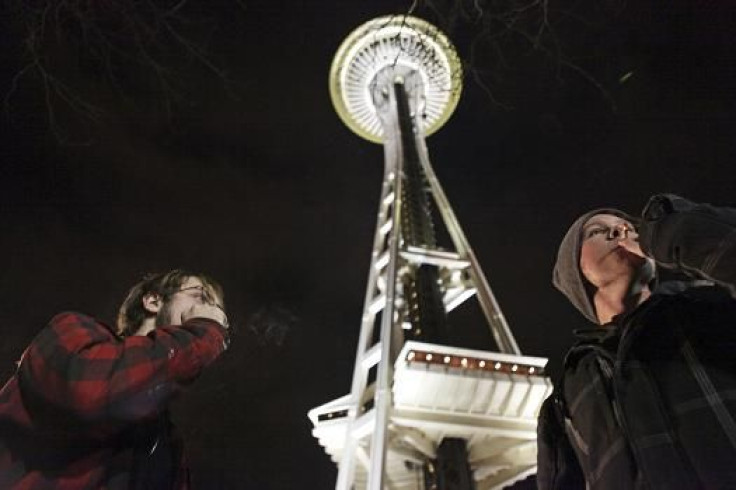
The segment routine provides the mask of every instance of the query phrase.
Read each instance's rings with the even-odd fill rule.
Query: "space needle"
[[[384,146],[384,173],[350,393],[308,411],[314,435],[338,467],[336,490],[471,490],[501,489],[536,472],[536,418],[543,400],[551,393],[551,383],[544,373],[547,359],[522,355],[505,318],[430,163],[425,138],[439,129],[450,117],[460,99],[463,69],[456,51],[445,35],[432,25],[413,16],[399,15],[376,18],[355,29],[338,48],[328,78],[332,101],[340,118],[355,134]],[[451,321],[453,309],[475,297],[496,344],[493,350],[452,347],[453,331],[464,327]],[[438,246],[438,227],[443,227],[452,246]]]

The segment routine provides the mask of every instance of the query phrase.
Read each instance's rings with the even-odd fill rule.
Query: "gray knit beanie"
[[[636,221],[629,215],[617,209],[599,208],[588,212],[579,217],[568,230],[561,243],[558,251],[557,258],[554,268],[552,281],[555,287],[562,292],[583,315],[595,324],[599,324],[591,292],[593,287],[584,277],[580,268],[580,255],[583,238],[582,233],[583,227],[590,218],[598,214],[610,214],[625,219],[635,225]]]

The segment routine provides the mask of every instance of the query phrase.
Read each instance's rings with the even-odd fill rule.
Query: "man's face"
[[[646,275],[645,281],[652,280],[654,271],[653,261],[645,257],[638,244],[638,235],[630,222],[618,216],[607,214],[598,214],[590,218],[583,227],[583,239],[580,257],[580,268],[585,278],[595,287],[599,288],[618,281],[626,281],[630,284]]]
[[[187,278],[182,284],[177,292],[173,293],[164,303],[156,318],[156,326],[169,325],[181,325],[183,321],[182,315],[188,311],[195,305],[200,304],[215,304],[222,308],[222,299],[218,297],[213,289],[204,285],[198,277],[193,276]]]

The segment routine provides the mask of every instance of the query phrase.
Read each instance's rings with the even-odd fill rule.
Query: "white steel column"
[[[370,448],[368,489],[373,490],[383,490],[385,474],[383,468],[386,455],[386,432],[391,410],[392,344],[396,322],[397,275],[401,258],[399,252],[401,241],[401,199],[403,159],[394,92],[388,89],[382,94],[385,98],[378,102],[382,107],[382,121],[387,132],[384,144],[385,164],[384,179],[373,248],[353,378],[344,453],[339,465],[336,490],[349,490],[354,479],[357,456],[361,440],[357,426],[364,424],[363,417],[368,417],[373,428],[372,434],[367,437]],[[375,365],[377,370],[376,380],[371,394],[368,384],[369,372]],[[378,342],[373,343],[376,320],[380,313],[380,329]],[[363,407],[373,397],[373,407],[364,412]]]
[[[506,353],[521,355],[519,348],[497,301],[494,296],[477,259],[469,243],[435,174],[430,162],[425,140],[421,135],[417,135],[417,145],[420,151],[420,158],[424,172],[430,186],[431,192],[459,256],[470,261],[470,276],[477,289],[478,300],[500,351]]]

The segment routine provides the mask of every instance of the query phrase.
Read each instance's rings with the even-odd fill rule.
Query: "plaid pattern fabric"
[[[135,483],[136,469],[145,463],[145,454],[152,455],[157,446],[161,419],[169,401],[225,350],[227,343],[226,331],[217,322],[202,318],[189,319],[184,325],[159,327],[147,336],[117,337],[107,326],[88,316],[69,312],[55,316],[23,353],[17,372],[0,391],[0,488],[29,489],[67,489],[130,488]],[[175,488],[187,488],[187,477],[183,467],[174,468]]]
[[[732,326],[736,314],[736,301],[723,289],[711,286],[689,288],[678,294],[655,295],[631,314],[621,319],[622,325],[602,330],[599,341],[587,341],[571,349],[565,361],[564,376],[554,395],[546,401],[539,420],[539,466],[538,483],[540,489],[677,489],[736,489],[736,332]]]
[[[681,295],[665,297],[658,306],[623,338],[619,356],[620,365],[615,382],[622,420],[626,420],[630,444],[641,471],[652,488],[684,488],[729,489],[736,488],[736,396],[736,333],[733,328],[736,311],[736,303],[725,291],[711,287],[692,288]]]

